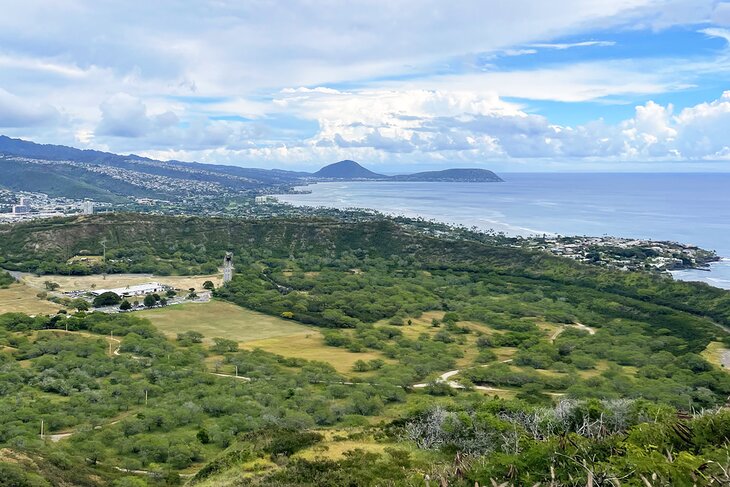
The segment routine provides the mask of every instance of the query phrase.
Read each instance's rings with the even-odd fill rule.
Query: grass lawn
[[[287,336],[308,330],[308,328],[294,322],[252,311],[227,302],[213,300],[207,303],[189,303],[171,306],[164,308],[141,311],[134,315],[149,319],[158,329],[167,335],[174,338],[178,333],[193,330],[203,334],[207,343],[211,342],[213,337],[221,337],[237,341],[241,343],[275,337]]]
[[[8,288],[0,289],[0,313],[15,312],[22,312],[30,315],[45,314],[54,314],[64,307],[36,297],[38,290],[22,284],[11,284]]]

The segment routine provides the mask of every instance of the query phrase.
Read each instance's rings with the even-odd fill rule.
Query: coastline
[[[516,175],[500,185],[470,185],[455,183],[382,183],[351,181],[306,184],[293,187],[278,198],[282,203],[300,207],[373,210],[389,216],[424,219],[459,227],[501,232],[506,235],[523,237],[610,236],[654,242],[680,242],[716,250],[717,262],[711,260],[670,264],[663,271],[677,280],[700,281],[721,288],[730,289],[730,252],[723,237],[727,211],[717,204],[718,192],[709,190],[706,180],[695,181],[690,191],[684,178],[645,176],[638,180],[635,175],[611,175],[612,180],[605,182],[606,175]],[[701,203],[694,207],[666,206],[666,186],[674,193],[681,190]],[[630,186],[634,196],[615,205],[615,188]],[[704,215],[703,225],[697,225],[696,215]],[[646,187],[653,189],[646,195]]]
[[[718,261],[710,263],[707,267],[701,268],[685,269],[670,271],[670,273],[674,279],[679,280],[693,282],[702,282],[709,285],[723,289],[730,290],[730,258],[722,257]]]

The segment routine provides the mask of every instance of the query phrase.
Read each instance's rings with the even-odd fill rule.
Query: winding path
[[[467,369],[458,369],[446,372],[440,375],[434,382],[437,383],[445,383],[455,389],[465,389],[466,387],[458,382],[453,380],[448,380],[452,377]],[[485,386],[473,386],[474,390],[504,392],[507,390]],[[412,386],[415,389],[427,388],[431,383],[419,383]],[[501,363],[509,363],[513,361],[513,359],[507,359],[500,362]],[[493,364],[485,364],[477,367],[486,367]],[[474,368],[473,366],[468,368]]]
[[[588,332],[589,335],[595,335],[596,331],[595,329],[587,326],[577,322],[573,324],[566,324],[557,329],[550,338],[550,343],[554,342],[557,337],[566,330],[567,327],[570,327],[582,330]]]

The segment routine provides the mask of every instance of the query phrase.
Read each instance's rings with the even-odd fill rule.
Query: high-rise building
[[[95,213],[94,212],[94,205],[93,201],[84,201],[81,206],[82,210],[82,213],[87,215]]]

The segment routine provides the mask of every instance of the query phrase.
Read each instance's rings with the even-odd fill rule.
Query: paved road
[[[720,352],[720,361],[722,365],[725,369],[730,370],[730,350],[725,349]]]

